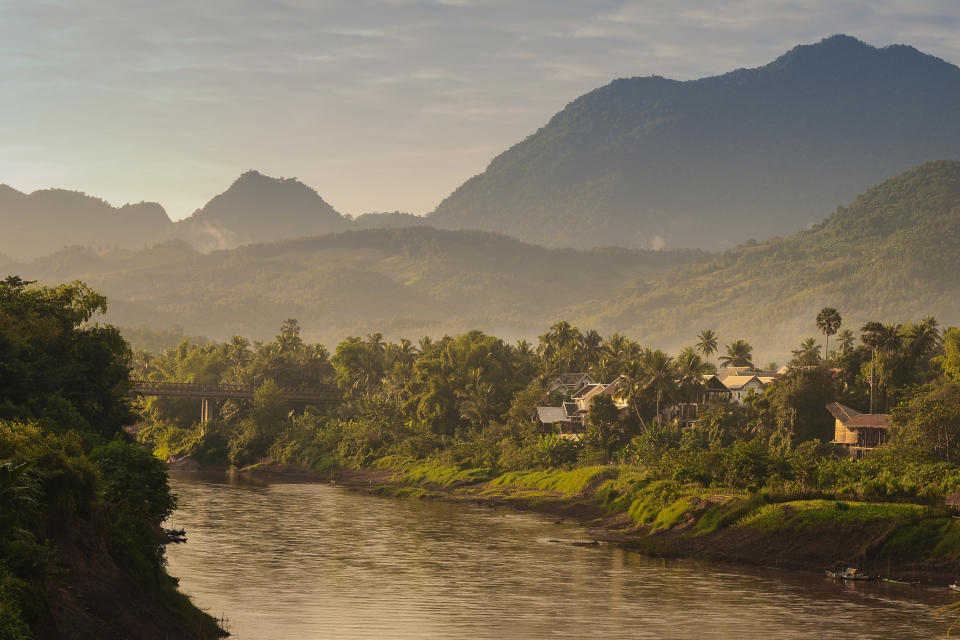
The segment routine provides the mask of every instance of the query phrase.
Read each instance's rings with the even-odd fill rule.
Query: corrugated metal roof
[[[537,407],[537,416],[539,421],[546,424],[550,424],[560,422],[564,422],[569,421],[563,407]]]
[[[574,398],[583,397],[589,394],[595,390],[601,390],[606,386],[602,384],[588,384],[575,393],[570,397]]]
[[[729,376],[722,379],[722,383],[730,390],[735,390],[740,389],[745,386],[751,381],[756,379],[761,385],[763,384],[757,377],[753,375],[747,376]]]

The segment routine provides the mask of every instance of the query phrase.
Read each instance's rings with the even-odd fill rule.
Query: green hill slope
[[[659,276],[676,266],[707,256],[697,251],[654,252],[612,249],[585,251],[546,249],[491,233],[442,231],[426,227],[356,231],[304,239],[247,246],[203,255],[184,243],[164,244],[142,252],[115,251],[99,254],[84,248],[67,249],[28,264],[7,264],[7,271],[45,282],[81,279],[106,294],[111,302],[107,320],[120,325],[164,328],[178,325],[187,333],[221,340],[237,333],[256,338],[272,338],[285,318],[298,318],[306,338],[332,344],[348,335],[382,331],[388,338],[415,337],[482,328],[507,337],[535,336],[563,310],[576,302],[612,296],[623,283]]]
[[[960,120],[955,116],[960,99],[960,68],[904,45],[875,48],[848,36],[834,36],[814,45],[799,46],[764,67],[737,70],[720,76],[681,82],[658,77],[619,79],[575,100],[533,135],[496,157],[483,173],[470,179],[439,205],[429,219],[432,226],[499,231],[540,245],[585,247],[600,245],[729,248],[750,238],[763,239],[804,229],[838,204],[894,174],[932,159],[960,159]]]
[[[630,333],[642,339],[668,345],[684,339],[689,343],[699,330],[710,327],[720,331],[722,343],[740,336],[774,351],[794,347],[799,336],[815,334],[814,317],[823,306],[835,306],[845,318],[845,325],[855,330],[867,320],[895,321],[916,320],[933,313],[946,325],[960,323],[960,161],[938,161],[921,165],[874,187],[812,229],[787,237],[733,249],[711,260],[679,268],[651,285],[644,283],[600,305],[584,305],[570,315],[581,321]]]

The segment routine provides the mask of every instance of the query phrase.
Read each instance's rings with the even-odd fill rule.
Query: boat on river
[[[948,587],[949,589],[960,592],[960,579],[959,579],[953,583],[949,584]]]
[[[861,573],[856,568],[847,568],[841,571],[825,571],[826,575],[832,578],[840,580],[846,580],[867,581],[876,580],[878,576],[874,576]]]

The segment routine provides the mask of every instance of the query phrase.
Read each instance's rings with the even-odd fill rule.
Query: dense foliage
[[[61,553],[77,544],[76,537],[85,537],[82,548],[97,549],[97,540],[104,539],[112,559],[130,579],[170,607],[180,609],[209,633],[215,633],[216,624],[185,603],[165,573],[159,526],[176,506],[163,464],[141,446],[129,442],[123,430],[135,420],[125,395],[128,385],[130,349],[114,328],[87,324],[95,313],[105,311],[105,298],[79,282],[54,288],[33,287],[18,277],[0,281],[0,638],[30,638],[36,625],[49,625],[58,582],[66,574]],[[87,562],[104,562],[103,558],[70,557],[72,567]]]
[[[251,345],[239,336],[224,344],[195,345],[187,341],[158,355],[135,354],[135,374],[146,379],[191,382],[246,382],[259,388],[254,401],[223,401],[213,423],[198,424],[199,401],[156,398],[143,401],[144,425],[138,436],[165,460],[190,456],[205,464],[245,466],[256,463],[300,464],[323,470],[337,465],[362,466],[420,460],[462,470],[485,469],[485,473],[611,463],[637,467],[651,478],[710,486],[856,498],[931,499],[959,487],[960,397],[952,363],[958,357],[956,328],[942,333],[932,316],[912,325],[881,325],[887,337],[883,348],[874,348],[871,322],[861,329],[859,344],[844,334],[825,359],[815,337],[801,341],[784,371],[761,394],[750,393],[742,403],[706,398],[706,376],[716,370],[711,355],[730,366],[750,366],[751,344],[739,338],[724,342],[715,330],[702,331],[697,342],[674,357],[616,334],[606,338],[561,321],[540,337],[538,344],[510,344],[479,331],[433,340],[385,342],[379,333],[343,340],[330,357],[322,347],[302,342],[296,321],[288,320],[271,343]],[[835,424],[825,405],[837,400],[866,413],[870,402],[871,370],[877,412],[895,410],[890,444],[865,461],[850,461],[845,450],[831,444]],[[558,373],[587,372],[604,383],[618,379],[618,394],[592,398],[581,438],[569,438],[535,422],[536,406],[560,404],[566,397],[550,388]],[[284,402],[279,388],[299,385],[338,385],[341,400],[315,407]],[[699,414],[694,424],[680,420],[681,408],[696,405]],[[827,308],[834,332],[841,328],[839,313]]]

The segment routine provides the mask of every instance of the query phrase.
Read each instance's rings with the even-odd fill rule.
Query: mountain
[[[140,248],[165,237],[173,226],[162,206],[154,203],[129,204],[116,208],[104,201],[79,192],[59,189],[38,190],[28,195],[6,185],[0,185],[0,253],[15,259],[27,259],[52,252],[64,246],[77,244],[95,247],[116,245]]]
[[[223,193],[216,196],[186,219],[177,223],[176,236],[204,249],[229,248],[253,242],[266,242],[279,239],[320,235],[347,230],[352,224],[331,207],[316,191],[294,178],[272,178],[252,170],[244,173]]]
[[[661,275],[677,266],[708,257],[699,251],[642,251],[612,248],[583,251],[537,247],[498,234],[415,227],[346,232],[203,253],[180,240],[137,252],[116,250],[99,253],[75,246],[29,263],[7,265],[8,273],[50,284],[79,278],[106,294],[110,303],[106,321],[137,328],[128,335],[151,338],[141,325],[157,328],[179,326],[175,332],[225,339],[236,332],[257,339],[271,339],[285,318],[298,318],[306,338],[332,345],[349,335],[382,331],[389,339],[460,332],[479,327],[509,338],[536,336],[574,302],[613,296],[621,285]]]
[[[202,251],[233,248],[245,244],[328,234],[353,229],[392,228],[426,225],[424,217],[397,212],[364,214],[353,219],[341,215],[313,189],[294,178],[273,178],[252,170],[244,173],[224,192],[216,196],[186,219],[173,223],[158,203],[142,203],[115,208],[104,201],[79,192],[51,189],[24,194],[6,185],[0,185],[0,255],[23,261],[46,255],[66,246],[101,248],[140,249],[170,240],[181,240]]]
[[[547,246],[600,246],[729,248],[749,238],[762,239],[797,231],[819,220],[824,212],[898,172],[927,161],[960,158],[960,68],[907,46],[874,47],[842,34],[793,49],[766,66],[690,81],[678,81],[657,77],[618,79],[573,101],[534,134],[493,159],[485,171],[464,183],[429,215],[429,223],[437,227],[491,230]]]
[[[804,336],[818,335],[814,317],[823,306],[837,307],[844,319],[844,327],[857,331],[866,321],[900,322],[917,321],[931,313],[944,325],[960,325],[960,161],[939,161],[924,164],[894,177],[860,195],[849,207],[842,207],[814,228],[786,237],[738,247],[709,260],[681,267],[654,281],[638,283],[599,303],[583,304],[568,315],[586,325],[624,332],[648,342],[666,346],[692,343],[698,331],[709,327],[720,332],[722,345],[740,337],[781,357]]]

